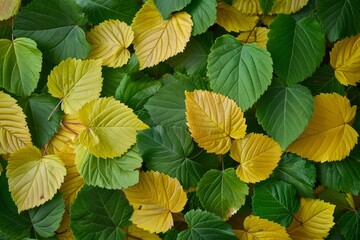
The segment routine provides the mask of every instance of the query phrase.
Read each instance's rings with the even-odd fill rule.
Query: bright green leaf
[[[344,214],[338,221],[338,223],[340,230],[341,234],[348,240],[355,240],[360,239],[360,210],[356,211],[349,211]]]
[[[155,4],[157,8],[160,12],[163,19],[168,19],[170,14],[173,12],[181,10],[191,2],[191,0],[155,0]]]
[[[193,25],[192,35],[197,35],[206,32],[207,29],[215,23],[216,19],[216,0],[192,0],[190,4],[187,6],[185,10],[191,15],[194,26]]]

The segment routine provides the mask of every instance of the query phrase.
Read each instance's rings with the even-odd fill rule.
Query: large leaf
[[[306,87],[299,85],[295,85],[288,87],[278,83],[274,82],[256,104],[256,116],[258,121],[270,136],[279,143],[282,149],[286,149],[288,145],[298,138],[310,121],[314,107],[314,101],[310,91]]]
[[[42,156],[40,150],[33,146],[29,146],[20,149],[13,153],[11,155],[8,161],[7,172],[7,176],[9,180],[9,186],[12,197],[18,208],[18,212],[22,211],[41,205],[52,198],[60,187],[66,174],[66,170],[63,163],[60,158],[54,155],[50,155]]]
[[[219,217],[212,213],[200,210],[191,210],[185,214],[185,220],[188,224],[189,229],[183,231],[179,233],[176,239],[179,240],[207,240],[211,239],[224,240],[235,240],[237,239],[230,225],[226,223]]]
[[[265,27],[255,27],[253,30],[245,32],[240,33],[238,37],[236,38],[239,40],[244,44],[248,43],[252,43],[255,42],[259,47],[266,48],[266,46],[268,39],[268,35],[269,29]]]
[[[337,224],[339,225],[340,231],[343,236],[347,239],[352,240],[360,239],[360,212],[359,210],[357,211],[349,211],[344,214],[339,220]]]
[[[171,16],[168,20],[164,20],[154,4],[153,0],[148,0],[142,7],[135,16],[131,26],[134,32],[135,39],[133,40],[134,48],[140,63],[140,69],[153,66],[184,50],[187,42],[189,41],[193,24],[190,15],[184,12],[176,13]]]
[[[191,0],[155,0],[155,3],[156,7],[160,12],[163,19],[168,19],[170,14],[173,12],[176,12],[181,10],[191,2]]]
[[[135,143],[136,139],[137,130],[141,130],[147,128],[147,125],[137,118],[130,108],[123,104],[113,98],[99,98],[84,105],[80,110],[78,114],[80,122],[87,128],[79,134],[79,142],[84,146],[96,157],[107,158],[111,158],[122,155],[124,153]]]
[[[203,177],[199,183],[196,193],[205,209],[206,210],[214,213],[226,220],[236,213],[245,202],[245,198],[248,193],[249,189],[247,185],[238,178],[234,169],[227,169],[223,171],[213,169],[207,172]]]
[[[0,86],[10,92],[20,96],[29,96],[35,89],[39,80],[42,63],[42,53],[37,48],[37,44],[31,39],[22,37],[11,41],[7,39],[0,39],[0,67],[1,71],[0,76]]]
[[[255,44],[247,44],[243,45],[239,40],[229,35],[225,35],[216,39],[215,43],[212,47],[208,60],[208,70],[207,74],[209,77],[211,87],[214,91],[225,95],[235,100],[240,107],[244,111],[251,107],[256,101],[265,91],[271,83],[272,75],[272,61],[269,53],[264,49],[259,47]]]
[[[356,0],[329,0],[325,1],[317,0],[317,15],[319,18],[320,22],[327,34],[329,40],[333,42],[339,39],[350,36],[354,35],[360,32],[360,18],[358,17],[360,14],[360,2]]]
[[[199,90],[192,92],[186,92],[186,110],[187,124],[192,136],[197,143],[208,152],[211,152],[219,154],[224,154],[230,150],[231,144],[231,139],[239,139],[244,137],[246,133],[246,127],[245,120],[243,117],[243,113],[233,100],[220,94]]]
[[[173,220],[172,213],[177,213],[183,210],[187,200],[186,194],[179,182],[176,178],[171,178],[168,176],[161,173],[151,171],[149,172],[144,172],[140,173],[140,180],[138,184],[123,190],[130,203],[134,208],[134,212],[130,220],[139,227],[151,232],[159,233],[160,232],[165,232],[173,226]]]
[[[91,48],[85,37],[84,31],[79,27],[78,23],[81,17],[81,10],[74,0],[64,0],[60,1],[56,0],[35,0],[22,9],[15,19],[14,26],[14,33],[16,37],[28,37],[36,41],[40,49],[46,58],[50,59],[53,63],[57,63],[69,57],[80,58],[86,58]]]
[[[7,19],[15,15],[18,11],[21,5],[21,0],[3,0],[2,3],[0,11],[0,21]]]
[[[325,53],[325,37],[320,25],[316,20],[310,17],[303,18],[297,22],[294,17],[287,15],[279,14],[270,25],[270,30],[268,35],[269,39],[267,44],[267,48],[271,55],[274,62],[274,70],[280,78],[286,81],[290,85],[300,82],[312,75],[320,64]]]
[[[193,25],[192,35],[197,35],[206,32],[207,29],[215,23],[216,19],[216,0],[194,0],[185,8],[186,12],[190,14],[193,22],[194,26]]]
[[[70,226],[76,238],[85,240],[96,239],[127,239],[124,230],[120,228],[131,225],[129,219],[133,211],[127,200],[122,192],[118,190],[109,190],[102,188],[92,187],[85,185],[79,194],[71,208],[70,215]]]
[[[346,97],[343,97],[335,93],[331,94],[320,94],[315,97],[315,101],[314,112],[309,124],[299,138],[288,147],[288,151],[295,153],[305,158],[315,161],[320,162],[341,160],[348,156],[352,148],[354,147],[358,140],[358,133],[348,124],[354,119],[356,111],[356,106],[351,107],[350,102]]]

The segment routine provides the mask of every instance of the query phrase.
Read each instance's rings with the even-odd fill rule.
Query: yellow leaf
[[[313,115],[307,127],[299,138],[290,145],[287,150],[308,159],[318,162],[335,161],[344,159],[347,156],[358,141],[358,133],[349,125],[355,117],[356,111],[356,106],[351,107],[350,102],[347,98],[335,93],[330,94],[322,94],[315,96],[314,111]]]
[[[240,11],[240,13],[247,15],[260,15],[262,14],[262,10],[260,6],[260,1],[258,0],[233,0],[232,5],[234,7]]]
[[[224,28],[229,32],[234,31],[234,32],[245,31],[249,31],[255,27],[260,17],[256,16],[251,16],[243,14],[237,9],[234,7],[223,2],[218,2],[217,7],[217,17],[216,21],[217,23],[218,24]]]
[[[261,18],[261,22],[268,27],[269,27],[273,20],[275,19],[276,15],[262,15]]]
[[[287,230],[290,236],[295,240],[305,240],[324,239],[328,234],[330,230],[334,224],[333,219],[333,214],[336,206],[318,199],[300,198],[300,207],[298,211],[294,216],[293,220]]]
[[[66,170],[63,163],[60,158],[55,155],[50,155],[42,156],[40,150],[33,146],[27,146],[11,154],[11,155],[8,161],[7,171],[7,175],[9,183],[9,187],[12,197],[18,208],[19,212],[38,206],[49,200],[54,196],[64,180],[64,176],[66,175]]]
[[[161,238],[157,235],[153,233],[151,233],[140,228],[135,225],[130,225],[132,226],[126,227],[124,228],[124,232],[125,230],[127,236],[127,240],[136,240],[140,239],[145,240],[161,240]]]
[[[268,42],[268,37],[267,35],[269,31],[269,29],[265,27],[257,27],[252,31],[244,32],[240,33],[238,37],[236,38],[239,40],[243,43],[252,43],[256,42],[259,47],[266,48],[267,40]]]
[[[18,11],[21,5],[21,0],[1,0],[0,3],[0,21],[7,19],[15,15]]]
[[[331,66],[335,69],[335,76],[340,83],[344,85],[356,85],[356,83],[360,81],[360,34],[356,35],[356,36],[344,39],[336,42],[330,54],[330,62]]]
[[[243,139],[235,140],[232,145],[230,151],[230,156],[236,161],[240,163],[236,170],[238,177],[243,181],[247,183],[255,183],[267,179],[276,167],[277,166],[282,154],[281,148],[279,144],[269,137],[261,134],[251,133],[247,135]]]
[[[354,199],[352,194],[350,193],[346,193],[346,200],[351,208],[355,211],[356,211],[356,208]]]
[[[63,111],[68,114],[76,114],[81,107],[88,102],[99,97],[102,86],[103,79],[101,75],[101,60],[78,60],[69,58],[63,61],[53,69],[48,77],[48,92],[54,97],[61,99],[62,104],[61,106]]]
[[[231,144],[231,139],[236,139],[243,138],[246,133],[246,128],[245,119],[241,110],[233,100],[223,95],[206,91],[199,90],[192,92],[186,92],[186,110],[187,124],[192,136],[197,143],[208,152],[211,152],[219,154],[224,154],[230,150]]]
[[[285,227],[284,227],[277,223],[259,217],[257,216],[251,215],[245,218],[243,225],[244,225],[244,230],[234,230],[234,231],[239,240],[257,240],[255,239],[282,240],[291,239],[286,231]]]
[[[133,112],[130,108],[123,104],[113,98],[99,98],[84,105],[80,110],[78,114],[79,120],[86,128],[84,131],[80,132],[78,139],[80,143],[88,149],[94,156],[104,158],[111,158],[122,155],[124,153],[136,142],[137,131],[148,128],[148,126],[141,121]]]
[[[27,145],[31,145],[31,138],[29,130],[25,119],[26,117],[21,107],[18,106],[15,99],[1,91],[0,92],[0,154],[4,154],[11,153]]]
[[[140,179],[138,184],[123,190],[130,203],[134,208],[134,212],[130,219],[135,224],[139,227],[152,233],[166,232],[168,230],[173,226],[173,220],[172,213],[177,213],[182,211],[187,201],[187,196],[178,180],[176,178],[172,178],[162,173],[150,171],[151,172],[144,172],[140,173]]]
[[[87,58],[94,59],[102,59],[102,65],[110,67],[120,67],[126,63],[130,57],[130,53],[128,49],[134,38],[134,34],[131,28],[125,23],[118,20],[109,20],[103,22],[97,26],[96,26],[87,34],[87,38],[88,42],[92,45],[92,50]]]
[[[131,26],[134,32],[135,37],[133,42],[135,51],[140,63],[140,69],[153,66],[183,51],[190,38],[193,24],[191,20],[191,16],[185,12],[176,13],[170,16],[169,20],[163,20],[161,14],[155,5],[153,0],[148,0],[137,13]]]
[[[74,237],[70,227],[70,218],[69,211],[67,210],[65,210],[62,220],[59,227],[56,231],[56,236],[58,240],[75,240],[75,237]]]
[[[272,14],[280,14],[278,13],[290,14],[298,11],[305,6],[306,6],[309,0],[276,0],[274,3],[274,4],[271,11]]]

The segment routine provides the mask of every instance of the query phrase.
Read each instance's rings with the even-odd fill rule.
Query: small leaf
[[[125,231],[127,236],[126,240],[140,240],[138,239],[145,240],[161,240],[161,238],[157,235],[153,233],[151,233],[140,228],[135,225],[130,225],[132,226],[126,227],[124,229]]]
[[[233,0],[232,5],[234,7],[238,9],[242,14],[249,15],[260,15],[262,14],[262,10],[260,6],[260,0]]]
[[[7,19],[17,14],[18,11],[21,5],[21,0],[5,0],[3,1],[2,2],[2,6],[0,10],[0,21],[6,20]]]
[[[337,223],[339,226],[341,234],[346,238],[344,239],[353,239],[355,240],[360,238],[360,212],[359,210],[357,211],[349,211],[342,215],[340,219],[339,219]]]
[[[187,200],[186,194],[183,190],[179,182],[176,178],[170,178],[169,176],[156,172],[151,171],[149,172],[144,172],[140,173],[140,180],[138,184],[123,190],[130,203],[135,209],[133,214],[131,217],[131,221],[139,227],[153,233],[165,232],[173,226],[173,220],[172,213],[177,213],[183,210]]]
[[[259,47],[264,48],[266,48],[266,46],[268,39],[268,35],[269,29],[265,27],[256,27],[251,31],[249,31],[240,33],[238,37],[236,38],[239,40],[244,44],[249,43],[256,43]]]
[[[295,0],[291,1],[283,0],[275,0],[272,7],[271,13],[276,14],[284,13],[285,14],[289,14],[294,13],[298,11],[305,6],[306,6],[309,1],[310,0]]]
[[[187,123],[192,136],[197,143],[208,152],[220,154],[224,154],[230,150],[231,144],[231,139],[236,139],[243,138],[246,133],[246,127],[245,120],[243,117],[243,113],[233,100],[220,94],[199,90],[192,92],[186,92],[186,111]]]
[[[191,1],[192,0],[155,0],[155,3],[156,7],[160,12],[163,19],[168,19],[170,14],[181,10],[188,5]]]
[[[206,32],[208,28],[214,24],[216,20],[216,0],[194,0],[196,1],[191,1],[189,5],[185,8],[186,12],[190,14],[194,25],[193,27],[192,34],[193,36]]]

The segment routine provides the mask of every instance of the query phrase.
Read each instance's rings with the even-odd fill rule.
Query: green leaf
[[[0,86],[10,92],[20,96],[29,96],[35,89],[39,80],[42,63],[42,54],[33,40],[28,38],[18,38],[13,41],[6,39],[0,39]]]
[[[313,189],[315,185],[316,169],[312,162],[306,160],[294,154],[289,153],[284,155],[280,161],[278,166],[275,170],[272,176],[275,179],[282,180],[293,185],[297,190],[300,195],[304,197],[313,197]]]
[[[325,36],[318,21],[310,17],[303,18],[297,22],[296,19],[289,15],[279,14],[270,25],[270,30],[268,34],[269,39],[267,43],[267,48],[271,55],[274,62],[274,70],[276,74],[290,85],[300,82],[312,75],[320,64],[325,53]]]
[[[319,18],[321,24],[327,34],[328,39],[332,42],[334,42],[339,39],[342,39],[349,36],[355,35],[360,32],[360,2],[357,0],[317,0],[317,15]]]
[[[269,13],[270,12],[271,12],[273,6],[275,1],[277,0],[260,0],[260,5],[263,11],[264,16],[265,15]]]
[[[346,211],[353,208],[351,206],[349,203],[349,197],[346,193],[340,192],[337,191],[332,189],[324,188],[320,194],[318,194],[318,198],[324,201],[332,204],[336,206],[335,209],[334,216],[336,220],[340,214],[341,216],[345,210]]]
[[[59,228],[62,217],[65,211],[65,204],[60,194],[56,194],[51,200],[36,208],[30,209],[29,212],[30,219],[36,233],[43,237],[50,237],[55,235],[55,231]]]
[[[12,30],[11,25],[4,24],[3,25],[1,21],[0,22],[0,39],[11,39],[12,34]]]
[[[256,105],[256,116],[259,122],[270,136],[279,143],[282,149],[286,149],[289,145],[301,135],[311,118],[314,108],[314,101],[310,91],[306,87],[299,85],[295,85],[288,87],[278,83],[275,81],[259,100]]]
[[[128,151],[124,154],[119,157],[103,159],[105,158],[96,157],[89,152],[86,148],[80,146],[75,150],[77,151],[75,159],[76,164],[80,174],[84,179],[85,182],[89,185],[97,186],[109,189],[117,189],[126,188],[135,184],[139,181],[139,173],[136,169],[141,167],[142,159],[138,152],[137,148],[134,146]]]
[[[45,57],[54,63],[59,63],[60,61],[70,57],[81,59],[82,58],[86,58],[91,49],[90,45],[87,41],[83,30],[79,27],[78,23],[81,19],[81,10],[74,0],[64,0],[60,1],[56,0],[34,0],[23,8],[15,18],[14,27],[14,33],[16,37],[28,37],[36,41],[40,50],[42,51]]]
[[[214,24],[216,20],[216,4],[217,4],[216,0],[192,0],[190,4],[185,8],[186,12],[190,14],[193,22],[194,24],[192,32],[192,36],[197,35],[206,32],[208,28]]]
[[[200,210],[192,210],[185,214],[185,219],[188,224],[189,229],[182,231],[178,234],[177,240],[236,240],[237,238],[234,233],[230,225],[226,223],[219,217],[212,213]]]
[[[200,201],[206,210],[214,213],[226,220],[227,219],[239,210],[242,205],[244,205],[246,199],[246,195],[248,195],[249,191],[248,185],[241,181],[236,174],[235,170],[231,168],[223,171],[217,170],[210,170],[204,175],[199,184],[197,191],[197,196],[199,197]]]
[[[155,4],[157,8],[160,12],[163,19],[168,19],[170,14],[173,12],[181,10],[191,2],[191,0],[155,0]]]
[[[70,226],[76,239],[88,240],[91,239],[126,239],[125,232],[120,228],[122,227],[131,225],[129,219],[133,213],[133,209],[129,204],[123,192],[118,190],[109,190],[96,187],[92,187],[85,185],[79,193],[70,210]]]
[[[90,21],[96,25],[106,20],[113,19],[118,19],[121,21],[125,22],[129,25],[131,24],[132,20],[135,16],[136,12],[140,9],[140,7],[135,0],[77,0],[77,2],[84,10]]]
[[[293,219],[293,214],[295,214],[299,208],[300,202],[296,195],[296,189],[290,184],[283,181],[275,180],[270,179],[264,182],[255,185],[254,190],[254,194],[252,198],[253,213],[258,216],[278,223],[285,227],[289,226]]]
[[[360,239],[360,210],[356,211],[349,211],[347,212],[339,219],[337,223],[339,226],[341,234],[348,240],[355,240]]]
[[[236,101],[236,102],[244,112],[255,103],[258,98],[262,95],[271,83],[272,75],[272,61],[270,55],[265,49],[258,47],[255,43],[243,45],[241,42],[234,37],[229,35],[225,35],[216,39],[215,43],[212,47],[208,60],[208,70],[207,75],[209,76],[210,86],[214,91],[229,97]]]

